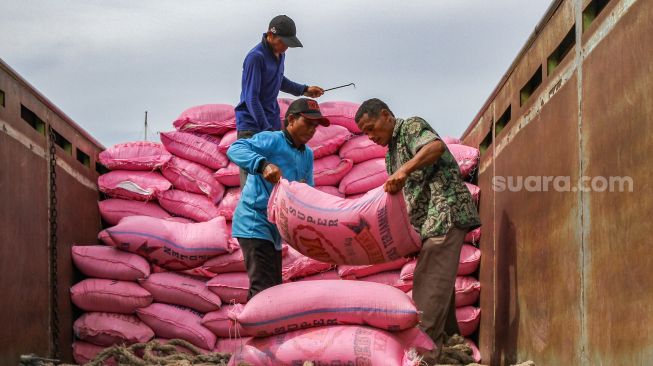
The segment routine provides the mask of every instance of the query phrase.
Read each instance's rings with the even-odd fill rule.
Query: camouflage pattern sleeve
[[[410,117],[404,123],[404,129],[405,133],[404,135],[405,141],[410,152],[413,156],[424,146],[434,141],[442,139],[440,137],[426,121],[419,117]]]

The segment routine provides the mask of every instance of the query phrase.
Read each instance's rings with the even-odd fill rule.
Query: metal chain
[[[49,149],[49,218],[50,236],[49,240],[50,268],[50,320],[51,342],[51,348],[50,357],[55,359],[59,358],[59,325],[58,302],[58,285],[57,246],[58,242],[57,233],[57,222],[56,169],[56,152],[55,133],[52,127],[48,125]]]

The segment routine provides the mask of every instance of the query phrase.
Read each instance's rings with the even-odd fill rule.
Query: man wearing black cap
[[[241,194],[241,198],[234,213],[232,227],[232,236],[238,239],[244,258],[250,282],[248,299],[265,289],[282,283],[281,268],[281,238],[276,226],[267,220],[267,205],[273,187],[282,177],[290,181],[298,181],[314,186],[313,171],[313,152],[306,144],[314,135],[318,126],[329,126],[329,121],[321,115],[318,104],[315,100],[300,97],[291,104],[285,116],[283,131],[263,131],[248,139],[240,139],[233,143],[227,153],[229,159],[249,174]]]
[[[302,95],[314,98],[320,97],[324,92],[323,88],[295,83],[284,76],[284,69],[285,51],[290,47],[304,47],[296,35],[296,27],[294,21],[286,15],[280,15],[275,17],[270,21],[267,33],[263,34],[262,41],[248,53],[243,63],[242,86],[240,101],[235,109],[238,138],[249,138],[260,131],[276,131],[281,129],[280,111],[277,99],[280,90],[296,96]],[[241,188],[244,184],[246,179],[246,173],[241,169]]]

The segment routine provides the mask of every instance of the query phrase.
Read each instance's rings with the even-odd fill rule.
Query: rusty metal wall
[[[50,292],[52,280],[49,275],[49,202],[48,145],[46,137],[21,118],[21,104],[35,113],[47,126],[51,126],[72,144],[72,154],[56,146],[57,174],[58,271],[57,275],[58,289],[59,339],[58,346],[63,360],[71,362],[73,308],[70,302],[69,287],[76,281],[70,256],[70,248],[73,243],[95,243],[100,221],[97,205],[98,192],[95,184],[98,174],[95,170],[96,157],[103,147],[79,127],[0,59],[0,88],[5,94],[5,107],[0,106],[0,199],[3,203],[0,207],[0,262],[3,274],[0,278],[0,291],[3,295],[0,301],[0,322],[3,326],[0,336],[0,364],[17,364],[19,355],[31,353],[47,356],[52,351],[50,325]],[[89,166],[84,165],[75,158],[77,148],[90,156]]]
[[[653,364],[653,284],[649,270],[653,265],[647,241],[647,222],[653,213],[653,201],[649,192],[653,185],[647,160],[653,151],[653,138],[650,133],[653,113],[653,19],[653,0],[611,0],[589,27],[583,31],[582,12],[591,0],[555,1],[531,37],[463,136],[464,143],[477,147],[490,132],[494,141],[481,157],[478,181],[482,191],[480,206],[483,228],[480,277],[483,288],[480,301],[482,309],[479,344],[485,364],[504,365],[531,359],[539,365]],[[582,192],[575,187],[581,177],[631,177],[635,192]],[[577,24],[575,46],[552,73],[547,72],[547,58],[575,24]],[[519,92],[540,65],[543,69],[541,85],[522,106]],[[512,178],[514,183],[529,176],[540,177],[517,190],[501,189],[496,183]],[[499,133],[496,122],[509,104],[512,112],[510,122]],[[557,185],[543,177],[567,177],[570,186]]]

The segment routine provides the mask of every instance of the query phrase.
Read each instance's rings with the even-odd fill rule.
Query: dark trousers
[[[282,258],[281,251],[276,250],[273,242],[261,239],[249,238],[237,238],[244,257],[245,264],[250,282],[250,286],[248,294],[248,300],[260,292],[268,288],[282,283]]]
[[[242,131],[238,131],[237,134],[237,138],[240,139],[247,139],[253,137],[257,132],[249,130],[244,130]],[[244,186],[246,182],[247,178],[247,173],[244,169],[240,168],[240,185],[241,191]]]

